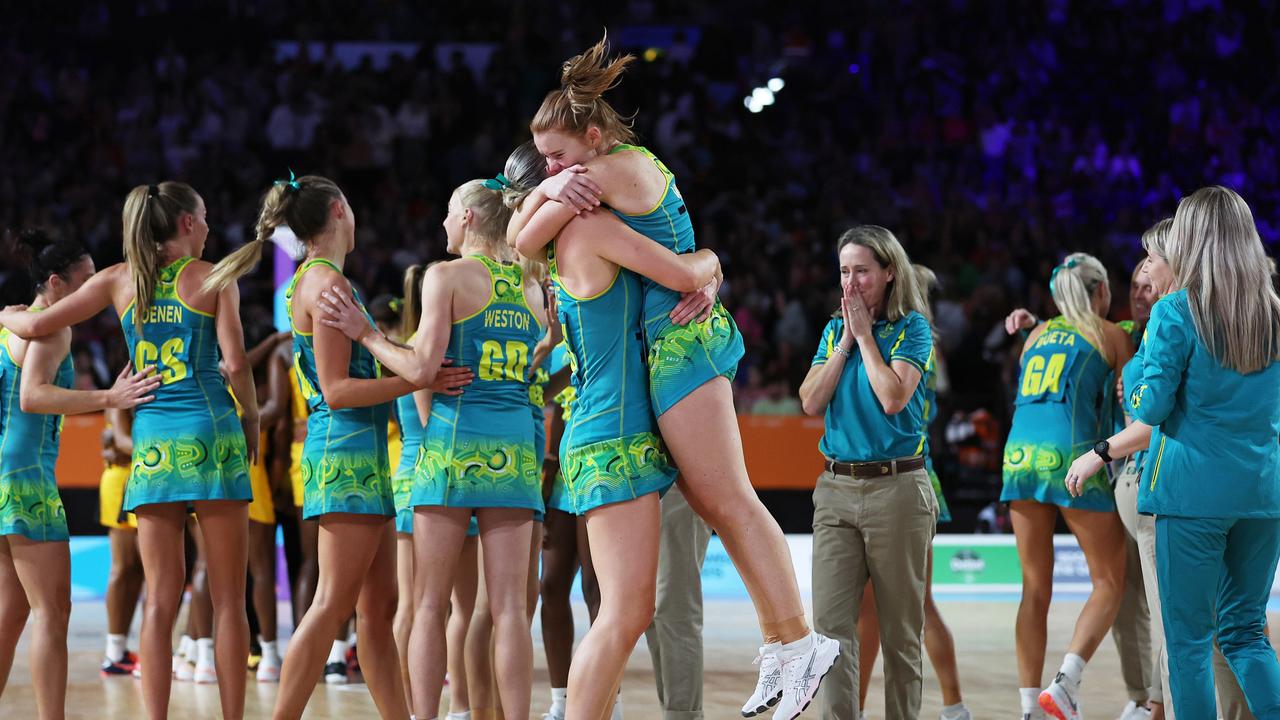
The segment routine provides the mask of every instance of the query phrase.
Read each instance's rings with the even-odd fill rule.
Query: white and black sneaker
[[[783,693],[782,678],[782,666],[777,654],[782,647],[780,643],[770,643],[761,647],[754,663],[760,666],[756,688],[741,710],[742,717],[750,718],[764,712],[778,703]]]
[[[1082,716],[1080,707],[1071,690],[1068,689],[1065,675],[1060,672],[1056,676],[1054,682],[1040,694],[1038,701],[1041,707],[1047,715],[1058,720],[1081,720]]]
[[[807,708],[816,695],[820,682],[831,669],[840,653],[840,643],[812,631],[806,639],[807,643],[796,649],[780,649],[777,654],[782,667],[782,695],[772,716],[773,720],[794,720]]]
[[[1125,707],[1118,719],[1119,720],[1146,720],[1151,717],[1151,712],[1150,708],[1139,704],[1135,701],[1130,700]]]
[[[327,684],[335,684],[344,685],[349,682],[348,671],[348,667],[346,662],[331,662],[326,664],[324,671],[324,679]]]

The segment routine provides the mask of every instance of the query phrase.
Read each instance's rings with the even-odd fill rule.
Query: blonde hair
[[[405,340],[415,333],[421,320],[422,312],[421,289],[427,266],[419,264],[414,264],[405,270],[403,282],[403,295],[400,316],[400,340]]]
[[[1102,319],[1096,311],[1093,302],[1094,293],[1101,287],[1109,288],[1107,271],[1096,258],[1086,253],[1077,252],[1067,256],[1060,265],[1054,268],[1049,284],[1052,297],[1062,316],[1101,352],[1106,355]]]
[[[1170,229],[1174,218],[1163,218],[1155,223],[1141,235],[1141,244],[1149,255],[1153,255],[1167,262],[1168,258],[1167,248]],[[1144,265],[1140,262],[1139,269]]]
[[[1168,237],[1168,261],[1174,277],[1174,289],[1184,289],[1198,335],[1220,364],[1243,375],[1264,369],[1280,357],[1280,302],[1272,283],[1272,270],[1259,237],[1250,208],[1238,194],[1226,187],[1213,186],[1200,189],[1179,203]]]
[[[167,181],[154,185],[140,185],[133,188],[126,197],[122,214],[123,230],[123,250],[135,291],[134,320],[135,328],[140,329],[153,301],[160,263],[161,247],[164,243],[175,238],[178,232],[178,221],[182,213],[195,214],[199,204],[199,196],[189,184],[173,181]]]
[[[932,313],[932,307],[929,301],[931,291],[939,288],[940,284],[936,274],[933,270],[922,264],[912,264],[912,270],[916,277],[916,281],[920,288],[925,300],[926,309],[923,313],[932,325],[933,320]]]
[[[528,140],[513,151],[504,164],[503,174],[507,180],[502,190],[502,201],[509,209],[518,210],[526,196],[536,188],[547,175],[546,161],[532,140]]]
[[[889,282],[883,304],[885,319],[891,322],[897,322],[912,311],[918,312],[928,320],[930,314],[926,288],[922,285],[903,247],[894,235],[886,228],[874,225],[859,225],[846,230],[837,241],[837,253],[848,245],[860,245],[870,250],[879,266],[894,271],[894,279]]]
[[[547,94],[530,124],[530,132],[563,131],[579,135],[584,133],[592,126],[599,127],[605,140],[628,143],[635,141],[631,119],[623,117],[602,98],[603,93],[615,87],[620,81],[622,73],[636,58],[629,54],[607,60],[607,32],[601,40],[583,53],[568,60],[562,66],[561,87]]]
[[[255,267],[260,262],[263,247],[271,238],[276,228],[282,225],[288,226],[304,245],[324,230],[329,221],[329,206],[332,201],[343,197],[342,192],[332,180],[319,176],[304,176],[288,182],[276,182],[263,194],[253,239],[227,257],[217,263],[203,284],[204,290],[219,292]]]
[[[504,190],[493,190],[486,186],[486,180],[476,179],[462,184],[454,191],[462,208],[471,210],[473,215],[471,231],[479,237],[483,246],[488,253],[498,258],[503,259],[510,257],[510,249],[505,242],[506,230],[512,215],[511,209],[504,204]]]

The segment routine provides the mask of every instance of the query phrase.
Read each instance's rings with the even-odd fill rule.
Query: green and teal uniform
[[[66,515],[56,482],[55,472],[63,416],[23,412],[20,406],[21,367],[10,353],[9,342],[16,337],[8,329],[0,329],[0,535],[21,535],[33,541],[67,541],[69,537]],[[69,353],[59,365],[53,384],[70,389],[74,383],[74,367]]]
[[[1127,398],[1134,419],[1153,427],[1150,449],[1139,486],[1138,510],[1155,516],[1157,575],[1166,640],[1172,700],[1180,717],[1216,718],[1211,655],[1215,638],[1246,696],[1255,718],[1280,718],[1280,666],[1266,634],[1266,610],[1280,551],[1280,394],[1280,361],[1246,375],[1224,367],[1205,345],[1193,319],[1186,290],[1179,290],[1154,303],[1144,342],[1142,378]]]
[[[655,414],[660,416],[698,387],[720,375],[733,380],[744,351],[743,339],[731,315],[717,299],[709,318],[682,326],[670,322],[669,314],[681,300],[681,294],[642,276],[643,298],[643,326],[647,355],[650,399]],[[613,211],[625,224],[677,254],[693,253],[696,249],[693,225],[686,205],[676,185],[674,174],[648,149],[622,143],[611,150],[610,154],[627,151],[640,153],[653,162],[667,180],[662,199],[648,212],[634,215]]]
[[[294,363],[298,370],[299,386],[310,410],[301,462],[303,485],[303,518],[312,519],[332,512],[394,517],[396,513],[391,480],[388,444],[388,427],[391,403],[336,409],[328,406],[321,391],[316,366],[313,334],[300,331],[293,323],[292,300],[298,281],[313,267],[326,266],[341,274],[341,270],[328,259],[307,260],[298,269],[286,290],[286,303],[292,326]],[[354,379],[375,379],[381,377],[381,367],[369,351],[358,343],[352,342],[347,376]],[[353,288],[356,304],[372,326],[373,321]]]
[[[481,263],[490,276],[490,297],[483,307],[471,315],[453,322],[445,355],[455,367],[472,369],[476,378],[461,396],[433,395],[431,415],[419,454],[410,502],[414,508],[421,505],[481,508],[522,508],[537,512],[543,509],[540,476],[529,404],[530,359],[544,329],[525,301],[522,271],[518,265],[498,262],[483,256],[473,256],[463,260]]]
[[[1127,399],[1131,397],[1141,383],[1143,374],[1145,341],[1140,340],[1135,353],[1122,369],[1122,380],[1127,413]],[[1130,460],[1138,470],[1143,469],[1148,450],[1144,449],[1131,454]]]
[[[921,381],[901,412],[891,415],[885,412],[872,387],[859,349],[855,346],[846,362],[825,413],[824,432],[818,448],[830,460],[847,463],[878,462],[920,456],[927,452],[926,399],[928,392],[925,380],[932,362],[933,336],[927,319],[920,313],[912,311],[896,321],[878,320],[872,326],[873,336],[885,362],[904,361],[921,371]],[[824,330],[812,365],[826,364],[843,334],[843,318],[832,318]]]
[[[135,407],[132,437],[134,446],[131,473],[124,496],[124,510],[131,511],[148,504],[210,500],[252,500],[252,493],[245,440],[234,402],[218,369],[220,358],[215,316],[198,310],[185,303],[177,290],[181,274],[195,258],[184,257],[159,270],[152,302],[138,332],[134,320],[136,300],[124,311],[121,322],[135,370],[154,365],[162,381],[152,402]]]
[[[551,495],[562,511],[580,515],[605,505],[624,502],[655,492],[664,493],[672,485],[676,473],[663,450],[646,388],[651,379],[646,370],[641,324],[645,295],[638,275],[619,267],[608,288],[590,297],[578,297],[569,292],[560,281],[553,244],[548,256],[552,277],[556,281],[559,317],[564,330],[575,395],[572,412],[560,443],[562,489]]]
[[[565,494],[566,485],[563,480],[564,467],[561,465],[552,483],[551,492],[546,507],[568,512],[567,508],[573,506]],[[576,391],[573,385],[569,384],[553,398],[553,402],[559,406],[562,419],[567,426],[572,416],[572,410],[573,402],[576,397]],[[570,355],[567,344],[563,341],[553,349],[549,359],[549,363],[553,374],[562,368],[568,366],[570,361]],[[559,458],[559,447],[554,450]]]
[[[550,375],[547,369],[548,363],[545,358],[543,363],[534,370],[529,389],[529,398],[531,406],[537,467],[540,483],[542,482],[543,469],[547,450],[547,443],[545,413],[545,388],[550,379]],[[535,511],[534,522],[543,522],[545,518],[545,510]]]
[[[1126,413],[1124,400],[1116,400],[1112,409],[1112,435],[1122,431],[1126,426]],[[1115,324],[1128,335],[1136,353],[1142,343],[1142,336],[1137,332],[1138,328],[1135,320],[1123,320]],[[1108,383],[1108,387],[1114,387],[1116,378],[1114,372]],[[1120,372],[1120,382],[1124,384],[1124,372],[1128,369],[1128,364]],[[1141,366],[1139,362],[1138,369],[1139,376]],[[1136,459],[1131,457],[1130,462]]]
[[[939,512],[937,522],[942,523],[951,522],[951,515],[942,488],[940,479],[935,471],[931,455],[929,437],[929,427],[938,414],[937,399],[937,353],[930,353],[925,373],[920,382],[925,388],[924,423],[924,442],[923,449],[926,471],[930,479],[938,504]]]
[[[403,449],[400,460],[392,477],[393,498],[396,514],[396,532],[413,534],[413,512],[409,502],[414,476],[414,471],[424,431],[420,416],[412,393],[397,398],[394,407],[402,438]],[[412,335],[407,342],[412,343]]]
[[[1029,500],[1068,508],[1109,512],[1115,510],[1113,491],[1105,469],[1084,481],[1082,494],[1075,498],[1066,491],[1064,479],[1071,462],[1109,434],[1111,429],[1112,387],[1113,370],[1098,348],[1061,316],[1047,320],[1045,329],[1023,353],[1014,413],[1004,454],[1001,502]]]

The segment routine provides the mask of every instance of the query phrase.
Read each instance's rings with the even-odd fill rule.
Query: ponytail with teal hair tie
[[[513,186],[512,183],[504,174],[500,172],[494,178],[483,181],[483,186],[488,189],[500,192]]]
[[[1076,259],[1072,258],[1065,261],[1062,265],[1056,266],[1052,272],[1049,284],[1052,293],[1054,289],[1054,281],[1059,271],[1076,267],[1080,262]]]
[[[293,171],[289,168],[289,180],[285,180],[281,179],[274,182],[274,185],[285,185],[286,187],[285,193],[296,192],[300,190],[300,182],[297,180]]]

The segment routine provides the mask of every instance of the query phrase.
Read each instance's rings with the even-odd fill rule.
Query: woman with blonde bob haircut
[[[814,490],[813,589],[815,629],[839,641],[843,652],[826,684],[822,700],[823,718],[854,720],[859,716],[854,659],[858,654],[857,621],[866,584],[873,580],[881,640],[885,649],[885,704],[887,717],[915,718],[919,713],[922,689],[921,642],[925,617],[926,571],[939,508],[926,467],[926,375],[932,366],[933,342],[926,291],[899,241],[884,227],[863,224],[844,232],[837,244],[842,295],[840,312],[825,327],[811,368],[798,393],[805,413],[825,416],[824,434],[818,446],[827,460]]]
[[[1256,718],[1280,717],[1280,667],[1265,631],[1265,611],[1280,550],[1280,405],[1280,300],[1272,286],[1273,267],[1263,249],[1249,208],[1239,194],[1215,185],[1200,190],[1180,202],[1166,244],[1172,291],[1154,305],[1144,341],[1142,377],[1127,399],[1134,423],[1073,463],[1065,480],[1069,491],[1078,494],[1081,480],[1108,458],[1149,449],[1139,488],[1138,511],[1155,517],[1155,555],[1173,709],[1184,718],[1216,717],[1211,656],[1215,637]]]

